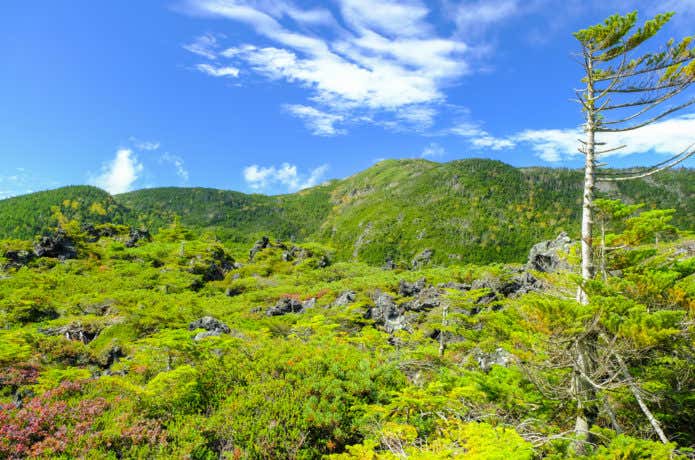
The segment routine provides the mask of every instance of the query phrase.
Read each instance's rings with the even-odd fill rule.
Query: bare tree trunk
[[[593,228],[593,199],[595,184],[595,135],[596,127],[594,89],[592,78],[593,70],[591,57],[586,55],[586,68],[589,78],[587,83],[586,98],[586,119],[585,130],[587,137],[584,145],[585,163],[581,233],[581,270],[583,283],[592,279],[594,275],[593,244],[592,236]],[[591,375],[592,364],[591,359],[589,337],[582,337],[576,345],[576,368],[573,374],[572,385],[577,402],[577,415],[575,425],[575,433],[576,441],[573,446],[576,453],[581,454],[586,453],[586,447],[590,439],[590,429],[594,419],[592,405],[595,399],[595,390],[581,375]],[[583,285],[579,286],[577,294],[577,301],[584,305],[588,304],[588,297]]]
[[[604,408],[610,419],[614,430],[616,433],[621,434],[623,431],[617,420],[615,413],[612,407],[609,399],[604,395],[602,399],[603,399]]]
[[[446,341],[445,336],[447,327],[447,323],[448,305],[444,303],[442,313],[442,330],[440,331],[439,342],[439,357],[443,356],[446,346]]]
[[[586,376],[592,375],[592,371],[594,363],[591,351],[591,338],[585,337],[577,341],[575,351],[576,355],[576,362],[571,384],[573,393],[576,400],[577,408],[577,412],[575,424],[575,436],[576,440],[573,445],[573,449],[577,454],[582,455],[587,454],[587,446],[591,441],[591,435],[590,430],[597,416],[596,403],[596,391],[592,384],[587,380]]]
[[[595,127],[593,117],[593,113],[588,113],[586,126],[587,136],[587,141],[585,146],[585,171],[583,197],[582,222],[581,227],[581,266],[582,280],[587,281],[592,279],[594,275],[593,244],[592,231],[593,233],[593,200],[595,184]],[[577,296],[577,300],[583,304],[588,304],[588,298],[584,289],[580,287]]]
[[[601,219],[601,245],[600,252],[601,262],[600,260],[601,267],[601,271],[604,282],[607,280],[606,261],[606,252],[605,229],[605,219]]]

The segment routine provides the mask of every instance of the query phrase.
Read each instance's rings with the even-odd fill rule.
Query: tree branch
[[[690,61],[695,59],[695,54],[681,60],[665,64],[658,65],[657,67],[635,71],[629,74],[624,75],[625,78],[628,78],[652,72],[666,69],[673,66],[682,64]],[[604,76],[598,78],[594,78],[594,82],[599,82],[608,80],[612,79],[615,74],[613,71],[613,74]]]
[[[665,111],[654,117],[650,119],[635,125],[622,128],[597,128],[595,132],[623,132],[638,129],[653,123],[675,112],[692,105],[695,104],[695,97],[687,102],[677,106]],[[629,118],[614,122],[612,123],[623,123],[629,120]]]
[[[691,146],[682,153],[670,158],[670,159],[651,167],[645,171],[631,176],[621,176],[615,175],[615,177],[608,177],[597,174],[597,180],[603,182],[614,182],[632,180],[649,176],[661,171],[671,168],[681,163],[695,154],[695,149],[688,152],[687,150],[693,147],[695,144],[691,144]]]
[[[637,384],[632,377],[627,367],[621,357],[617,353],[613,352],[613,354],[619,364],[630,389],[638,403],[644,414],[647,418],[663,444],[668,444],[669,441],[662,429],[658,420],[654,416],[646,405],[640,394],[640,390]]]
[[[671,88],[682,85],[688,82],[692,82],[694,80],[692,78],[683,82],[677,82],[654,86],[642,86],[612,89],[606,92],[613,93],[628,93],[645,92],[656,91]]]
[[[669,98],[678,94],[688,87],[688,85],[683,85],[676,90],[672,91],[661,96],[648,99],[643,99],[639,101],[621,104],[610,106],[606,106],[603,110],[610,110],[626,108],[638,106],[646,105],[658,102]]]

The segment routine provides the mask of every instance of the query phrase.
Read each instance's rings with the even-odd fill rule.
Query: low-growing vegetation
[[[598,398],[590,402],[595,419],[585,458],[688,458],[693,455],[695,410],[692,324],[695,311],[695,245],[693,235],[671,226],[671,212],[647,210],[608,201],[599,203],[604,211],[602,275],[588,286],[591,302],[582,306],[573,301],[577,285],[577,245],[560,237],[543,257],[559,257],[552,270],[539,271],[535,265],[438,264],[434,259],[413,270],[342,261],[338,249],[319,243],[261,240],[255,245],[222,242],[214,235],[174,222],[154,234],[105,223],[88,227],[58,212],[62,230],[35,241],[7,240],[0,242],[0,426],[0,458],[296,458],[371,459],[424,458],[567,458],[578,455],[573,447],[576,406],[571,383],[573,343],[584,334],[595,334],[600,367],[592,377]],[[669,438],[668,444],[660,442],[641,404],[646,406]]]

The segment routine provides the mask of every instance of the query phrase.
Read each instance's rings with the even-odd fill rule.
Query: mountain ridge
[[[90,186],[73,186],[0,200],[0,238],[31,238],[52,226],[51,207],[58,206],[67,217],[90,223],[111,222],[158,229],[168,225],[177,217],[187,226],[209,230],[222,240],[246,242],[265,234],[277,239],[297,241],[317,241],[337,247],[337,256],[344,260],[358,260],[377,265],[390,260],[408,264],[420,251],[432,250],[432,261],[443,265],[464,261],[474,263],[521,262],[534,242],[553,237],[562,230],[577,235],[581,197],[581,170],[535,167],[517,168],[496,160],[468,159],[439,163],[421,159],[385,160],[344,179],[334,179],[317,186],[289,194],[275,195],[250,194],[204,187],[166,187],[145,189],[114,195]],[[632,202],[644,202],[647,207],[674,208],[677,212],[674,223],[684,229],[695,229],[695,169],[678,169],[646,180],[614,184],[599,189],[599,194]]]

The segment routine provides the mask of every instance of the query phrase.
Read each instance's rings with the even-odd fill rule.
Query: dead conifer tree
[[[648,167],[612,172],[602,169],[605,165],[599,164],[601,157],[626,147],[626,145],[610,145],[609,141],[615,134],[639,129],[661,121],[679,111],[695,104],[695,98],[686,92],[695,81],[695,37],[688,37],[678,42],[670,40],[655,52],[641,53],[646,42],[657,34],[672,17],[673,13],[659,14],[637,28],[637,12],[627,14],[610,16],[604,22],[579,31],[574,34],[581,46],[580,57],[584,72],[583,81],[585,88],[575,92],[585,114],[585,138],[581,140],[580,152],[585,155],[585,165],[581,235],[581,272],[584,283],[594,278],[595,273],[593,240],[594,194],[596,181],[625,181],[645,177],[675,166],[695,154],[694,144],[666,160]],[[587,334],[575,342],[572,352],[575,364],[572,388],[577,404],[577,416],[575,428],[578,450],[589,438],[589,430],[595,416],[596,386],[588,376],[593,375],[598,364],[595,358],[597,344],[594,335]],[[656,423],[655,429],[661,439],[665,437],[639,396],[636,383],[632,381],[625,366],[622,371],[650,422]],[[585,290],[581,285],[576,296],[579,302],[586,305],[589,301]]]

